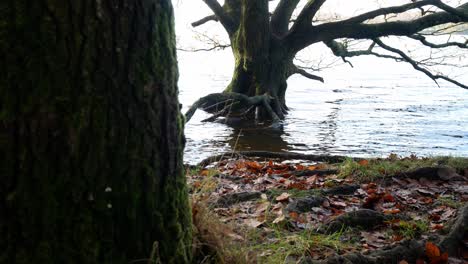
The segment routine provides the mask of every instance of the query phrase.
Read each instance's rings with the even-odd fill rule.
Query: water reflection
[[[238,151],[257,150],[280,152],[289,151],[294,148],[286,142],[282,136],[286,134],[283,129],[257,128],[237,128],[233,130],[232,136],[228,139],[228,143],[231,149]]]
[[[337,123],[338,117],[341,110],[340,104],[344,99],[338,99],[327,103],[334,104],[336,106],[331,108],[331,112],[327,115],[325,120],[321,121],[319,124],[319,128],[318,137],[321,144],[318,145],[317,148],[321,153],[327,154],[331,154],[332,150],[336,148],[336,134],[338,126]]]

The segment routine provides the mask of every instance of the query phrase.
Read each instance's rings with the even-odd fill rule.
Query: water
[[[325,85],[299,76],[293,76],[288,80],[287,103],[291,110],[284,123],[283,132],[265,129],[239,129],[216,123],[203,123],[199,121],[210,116],[199,110],[186,126],[185,132],[187,141],[185,153],[185,162],[195,163],[211,155],[234,150],[294,151],[304,153],[376,157],[386,156],[392,152],[404,156],[415,154],[419,156],[442,155],[468,156],[468,91],[440,81],[440,88],[423,74],[415,71],[409,65],[370,57],[353,59],[354,69],[345,64],[320,73],[325,79]],[[233,61],[229,50],[221,52],[209,53],[179,53],[180,78],[179,82],[180,98],[184,112],[199,97],[215,92],[221,92],[229,82],[232,73]],[[468,84],[466,69],[451,69],[460,75],[459,79]]]

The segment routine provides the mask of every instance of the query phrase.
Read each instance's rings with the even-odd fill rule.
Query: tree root
[[[400,173],[394,177],[409,178],[416,179],[425,178],[431,180],[442,180],[447,181],[449,180],[460,181],[466,180],[464,177],[456,173],[455,169],[448,167],[422,167],[424,168],[419,168],[415,170],[408,172]]]
[[[423,258],[425,255],[425,245],[424,241],[416,240],[409,240],[411,241],[406,241],[392,248],[388,248],[374,251],[367,255],[360,253],[353,253],[332,257],[325,260],[317,261],[307,258],[300,263],[321,264],[340,264],[347,263],[352,264],[369,264],[392,263],[398,263],[402,260],[405,260],[409,263],[415,263],[418,258]],[[458,250],[463,244],[463,240],[468,234],[468,204],[467,204],[459,210],[458,215],[456,219],[450,228],[448,234],[444,236],[435,237],[430,241],[436,243],[440,247],[442,252],[448,252],[451,257],[459,256]],[[372,221],[374,224],[378,222],[377,220],[382,220],[383,216],[372,217],[377,215],[369,210],[365,210],[364,217],[365,221]],[[361,211],[360,215],[363,210],[359,210],[355,212]],[[355,224],[355,221],[350,222]],[[348,222],[344,224],[350,224]]]
[[[341,156],[320,155],[308,154],[304,154],[292,152],[280,152],[258,151],[240,151],[238,152],[229,152],[212,156],[205,159],[198,163],[197,166],[201,167],[205,167],[212,163],[233,158],[246,157],[256,157],[270,159],[275,159],[277,158],[287,160],[293,159],[314,161],[334,163],[342,162],[349,157]],[[357,161],[362,160],[362,158],[352,158]]]
[[[260,198],[262,193],[257,191],[253,191],[255,192],[243,192],[227,194],[218,198],[215,202],[211,204],[217,207],[224,207],[232,205],[236,203],[242,202],[259,199]]]
[[[351,227],[359,227],[367,229],[371,229],[379,225],[383,224],[384,221],[391,220],[388,216],[376,211],[367,209],[361,209],[355,211],[346,213],[337,217],[329,223],[324,225],[321,229],[325,233],[329,234],[337,232],[344,228]]]
[[[267,94],[263,95],[253,96],[250,97],[239,93],[229,92],[231,93],[213,93],[206,96],[202,97],[193,104],[185,114],[186,122],[190,120],[198,108],[214,115],[202,121],[213,121],[219,117],[234,117],[245,116],[257,107],[263,107],[275,124],[279,123],[280,119],[270,106],[271,97]]]

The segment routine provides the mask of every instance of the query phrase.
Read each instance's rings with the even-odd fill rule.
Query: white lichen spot
[[[107,208],[110,209],[112,209],[112,204],[108,203],[110,204],[107,204]]]
[[[108,192],[112,192],[112,191],[111,187],[107,186],[105,189],[106,194]]]

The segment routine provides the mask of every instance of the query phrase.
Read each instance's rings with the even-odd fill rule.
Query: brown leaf
[[[249,219],[245,220],[245,223],[249,226],[250,226],[254,228],[258,228],[262,226],[265,222],[266,221],[258,221],[255,219]]]
[[[276,201],[281,202],[285,202],[289,200],[290,194],[285,192],[283,193],[277,197],[276,196]]]
[[[409,264],[406,260],[402,260],[397,264]]]

